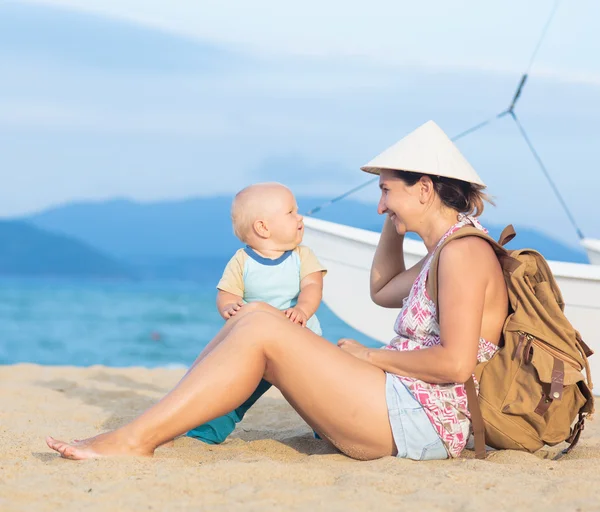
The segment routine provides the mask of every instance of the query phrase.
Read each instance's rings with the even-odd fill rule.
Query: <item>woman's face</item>
[[[418,225],[424,208],[423,197],[423,179],[417,181],[414,185],[410,186],[401,179],[396,176],[393,171],[383,169],[380,173],[379,185],[381,190],[381,197],[378,206],[378,213],[388,215],[395,226],[396,230],[399,234],[404,234],[409,231],[414,231]]]

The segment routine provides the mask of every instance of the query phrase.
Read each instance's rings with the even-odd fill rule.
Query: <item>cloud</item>
[[[282,183],[292,189],[296,195],[307,195],[313,197],[317,196],[327,198],[338,195],[343,187],[350,187],[362,183],[365,177],[356,166],[344,165],[332,159],[328,161],[326,159],[313,161],[302,154],[288,154],[284,155],[271,156],[262,161],[252,172],[253,181],[274,181]]]
[[[349,2],[345,0],[306,0],[302,2],[282,2],[278,0],[206,0],[199,2],[192,0],[85,0],[37,0],[37,4],[56,6],[126,20],[145,26],[262,55],[346,58],[388,66],[418,66],[430,69],[483,70],[515,74],[524,72],[553,4],[545,0],[507,0],[500,2],[429,0],[425,2],[400,2],[396,0],[373,0],[369,2]],[[595,21],[600,18],[600,4],[594,0],[580,0],[576,2],[562,2],[538,54],[533,71],[548,78],[597,84],[600,77],[600,63],[596,57],[600,50]]]
[[[82,13],[43,8],[45,14],[35,13],[39,5],[24,5],[32,14],[12,19],[12,32],[29,33],[41,19],[30,44],[20,35],[0,36],[13,43],[0,46],[0,65],[4,72],[0,87],[0,149],[7,172],[0,195],[0,214],[15,214],[76,198],[101,199],[117,196],[144,200],[230,193],[253,181],[276,179],[290,184],[296,193],[334,197],[367,179],[357,168],[427,119],[435,119],[449,135],[454,135],[507,107],[520,76],[489,57],[489,68],[502,67],[502,72],[457,67],[453,60],[432,69],[417,46],[410,49],[411,66],[399,59],[375,59],[368,53],[360,57],[339,54],[332,45],[316,55],[296,55],[285,42],[273,52],[236,52],[235,47],[182,37],[120,21],[112,28],[113,20]],[[586,234],[597,232],[596,217],[585,210],[595,206],[600,177],[591,166],[595,141],[599,139],[600,88],[546,79],[533,72],[519,103],[519,114]],[[536,225],[550,224],[563,234],[573,231],[512,124],[505,120],[459,142],[462,149],[488,183],[500,206],[488,212],[494,222],[525,219]],[[199,4],[171,5],[171,16],[190,17]],[[376,200],[377,192],[374,185],[355,196],[366,201]],[[205,51],[216,58],[213,66],[205,66],[197,57]],[[160,48],[181,48],[181,57],[171,61],[170,51],[159,55]],[[162,2],[147,2],[147,16],[160,12]],[[264,20],[242,34],[258,33]],[[235,33],[236,17],[226,34]],[[76,41],[80,48],[72,48],[64,42]],[[125,0],[123,10],[136,4]],[[119,7],[108,0],[101,5]],[[60,41],[48,41],[48,33]],[[110,34],[119,34],[111,44]]]
[[[234,127],[231,122],[216,112],[206,113],[202,115],[189,115],[189,112],[157,108],[150,110],[145,109],[124,111],[117,109],[111,110],[51,102],[33,101],[29,100],[21,103],[14,100],[7,102],[0,100],[0,128],[16,130],[22,133],[30,129],[67,133],[77,130],[85,132],[91,135],[106,134],[117,136],[129,135],[144,136],[150,135],[198,137],[202,137],[206,140],[218,138],[231,133]]]
[[[236,64],[236,54],[213,44],[149,28],[139,24],[79,13],[75,11],[7,2],[0,4],[0,56],[7,58],[18,55],[21,60],[25,59],[37,65],[42,65],[49,60],[58,65],[74,65],[82,68],[124,71],[128,73],[145,72],[214,72]]]

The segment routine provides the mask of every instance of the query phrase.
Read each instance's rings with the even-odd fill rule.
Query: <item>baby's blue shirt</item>
[[[265,302],[280,310],[285,310],[296,305],[300,291],[300,282],[306,275],[318,271],[326,272],[325,268],[320,264],[310,249],[304,246],[300,246],[293,250],[287,251],[276,259],[265,258],[247,246],[246,248],[238,250],[227,266],[217,288],[242,297],[244,303],[257,302]],[[314,315],[308,319],[306,326],[318,335],[323,335],[317,316]]]

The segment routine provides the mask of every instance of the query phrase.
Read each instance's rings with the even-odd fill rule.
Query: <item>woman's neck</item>
[[[436,247],[439,241],[450,228],[458,222],[458,215],[456,211],[452,210],[447,210],[441,215],[437,215],[428,222],[424,222],[423,227],[416,232],[422,239],[429,253],[431,253]]]

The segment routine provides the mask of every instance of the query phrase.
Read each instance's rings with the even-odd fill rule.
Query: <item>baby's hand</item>
[[[306,314],[302,310],[297,307],[293,307],[288,309],[284,312],[287,317],[294,323],[301,324],[299,325],[305,326],[308,319]]]
[[[224,307],[222,311],[222,316],[227,320],[232,317],[242,308],[243,304],[244,303],[240,301],[240,302],[229,304]]]

